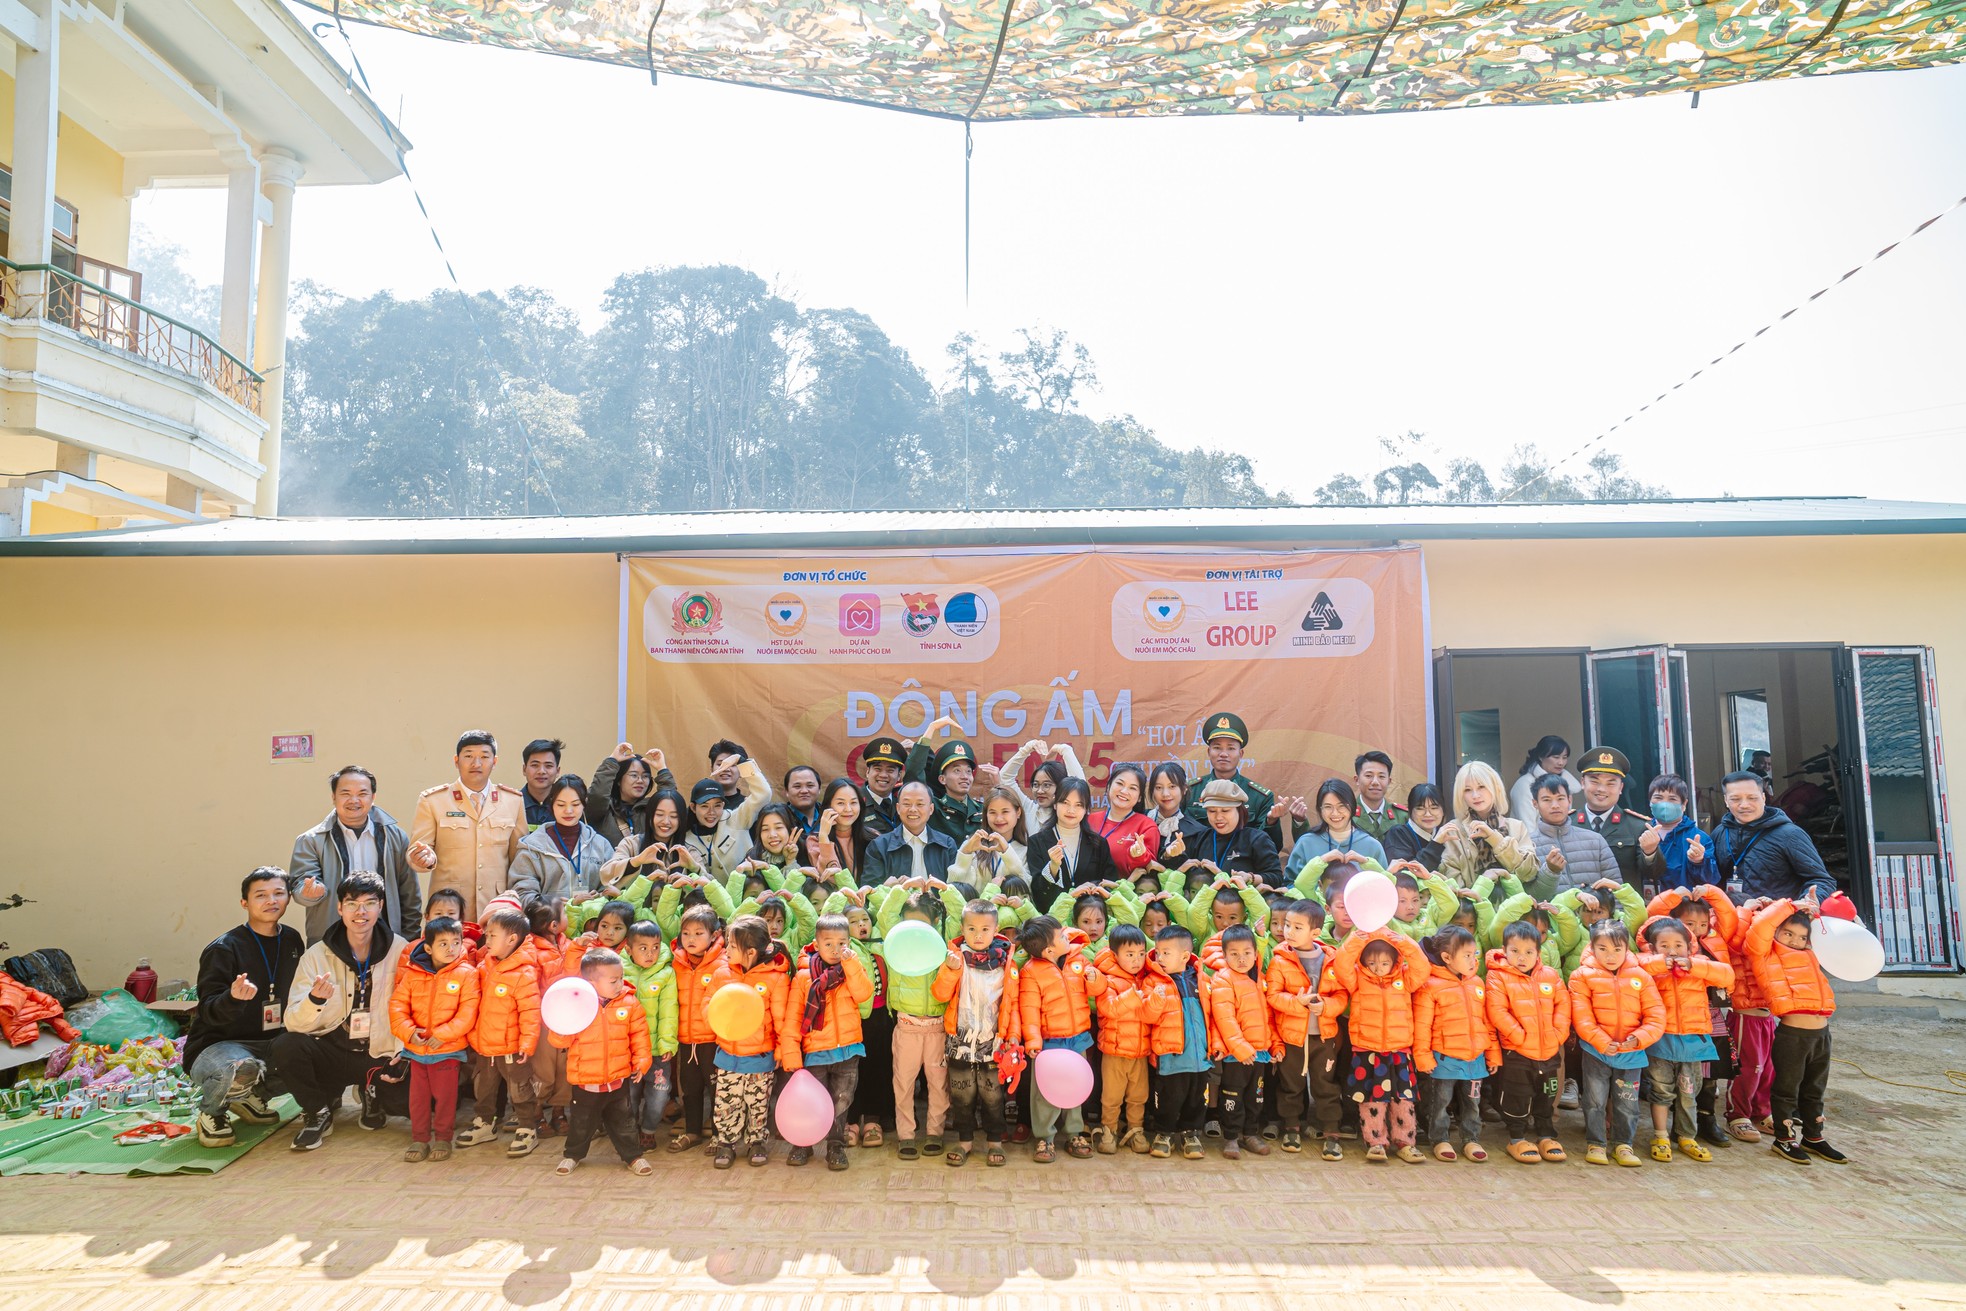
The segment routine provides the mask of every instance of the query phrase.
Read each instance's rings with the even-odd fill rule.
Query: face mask
[[[1651,815],[1660,824],[1669,826],[1674,825],[1682,818],[1684,811],[1682,804],[1675,801],[1656,801],[1651,803]]]

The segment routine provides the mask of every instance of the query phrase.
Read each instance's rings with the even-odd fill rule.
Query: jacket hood
[[[1785,826],[1793,823],[1786,813],[1777,807],[1770,805],[1765,810],[1762,816],[1753,822],[1744,824],[1739,821],[1729,812],[1722,821],[1722,827],[1728,827],[1747,832],[1753,832]]]
[[[1140,970],[1136,973],[1129,973],[1119,961],[1114,950],[1109,947],[1101,950],[1095,958],[1094,965],[1100,972],[1110,975],[1132,978],[1143,986],[1152,982],[1163,982],[1172,983],[1172,978],[1157,965],[1150,950]]]
[[[637,966],[626,951],[622,951],[624,973],[638,976],[652,975],[672,965],[673,953],[667,943],[659,943],[660,953],[658,959],[653,965],[646,967]]]
[[[352,970],[356,968],[356,960],[349,942],[346,925],[337,917],[324,934],[321,941],[332,953]],[[371,967],[383,959],[390,949],[394,939],[389,927],[379,920],[371,930],[368,959]]]
[[[1463,977],[1456,974],[1444,964],[1434,964],[1431,969],[1430,979],[1438,979],[1458,986],[1464,981]],[[1479,981],[1479,973],[1467,977]]]

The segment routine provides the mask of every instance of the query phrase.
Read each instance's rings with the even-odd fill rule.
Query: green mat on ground
[[[227,1148],[203,1148],[192,1133],[168,1140],[125,1145],[114,1142],[114,1135],[141,1123],[147,1117],[135,1111],[110,1112],[77,1120],[37,1117],[6,1123],[0,1130],[0,1176],[47,1174],[93,1174],[137,1176],[215,1173],[236,1160],[298,1115],[298,1108],[290,1097],[279,1097],[271,1105],[280,1115],[279,1123],[262,1125],[233,1120],[235,1143]]]

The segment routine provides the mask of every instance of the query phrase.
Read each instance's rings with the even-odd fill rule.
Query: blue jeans
[[[1605,1063],[1586,1045],[1581,1050],[1580,1089],[1588,1144],[1594,1146],[1631,1145],[1636,1127],[1640,1069],[1620,1069]],[[1607,1109],[1609,1114],[1610,1139],[1606,1137]]]
[[[194,1061],[186,1077],[200,1088],[199,1112],[216,1116],[229,1102],[240,1099],[261,1088],[270,1070],[266,1059],[270,1044],[266,1042],[222,1040],[202,1050]]]
[[[642,1133],[656,1134],[662,1129],[664,1113],[672,1095],[674,1074],[671,1057],[657,1058],[647,1073],[634,1084],[638,1108],[639,1128]]]

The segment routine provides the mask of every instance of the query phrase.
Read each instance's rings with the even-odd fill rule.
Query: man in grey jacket
[[[1553,882],[1549,893],[1538,897],[1542,901],[1567,889],[1588,889],[1602,879],[1622,881],[1615,854],[1601,835],[1573,821],[1568,785],[1560,775],[1545,775],[1538,778],[1532,790],[1538,816],[1531,832],[1539,864]]]
[[[288,871],[289,890],[295,902],[305,908],[304,935],[307,945],[316,944],[336,921],[337,889],[349,873],[369,871],[380,875],[385,893],[383,925],[398,937],[415,938],[422,929],[422,901],[416,874],[407,861],[408,838],[390,816],[375,805],[376,775],[360,765],[348,765],[329,776],[333,808],[323,821],[296,837]]]

